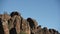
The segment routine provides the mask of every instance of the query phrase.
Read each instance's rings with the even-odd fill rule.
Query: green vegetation
[[[20,32],[20,34],[26,34],[26,32]]]

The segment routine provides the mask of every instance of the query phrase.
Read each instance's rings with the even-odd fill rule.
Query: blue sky
[[[20,12],[23,17],[23,18],[27,18],[30,17],[34,19],[38,22],[38,25],[41,25],[43,27],[53,28],[59,31],[60,33],[60,0],[0,0],[0,12],[1,14],[5,12],[10,13],[13,11],[17,11]]]

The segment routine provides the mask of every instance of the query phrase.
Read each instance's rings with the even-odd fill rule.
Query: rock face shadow
[[[13,28],[10,30],[10,34],[17,34],[16,31],[16,30],[17,29]]]
[[[28,21],[31,28],[33,28],[35,25],[32,19],[30,18],[28,18],[27,21]]]
[[[2,27],[1,17],[0,19],[0,34],[4,34],[3,25]]]

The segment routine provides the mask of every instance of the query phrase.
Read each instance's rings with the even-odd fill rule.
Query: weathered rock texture
[[[41,25],[38,26],[38,25],[37,21],[31,18],[29,18],[25,19],[21,16],[22,15],[17,12],[13,12],[9,15],[10,14],[0,14],[0,34],[60,34],[59,32],[54,29],[48,29],[47,27],[41,28]]]

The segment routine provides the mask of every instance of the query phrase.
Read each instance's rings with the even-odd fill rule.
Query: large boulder
[[[43,34],[50,34],[49,29],[48,31],[47,27],[44,27],[42,30]]]
[[[26,33],[26,34],[30,34],[30,28],[29,23],[26,19],[22,19],[22,31]]]
[[[16,29],[17,34],[20,34],[20,29],[21,19],[21,15],[17,12],[13,12],[10,14],[11,18],[9,21],[9,27],[10,25],[9,29],[12,29],[10,31],[12,32],[13,29]]]
[[[36,32],[34,33],[37,34],[42,34],[42,32],[43,34],[42,29],[40,24],[37,28]]]
[[[49,32],[52,34],[59,34],[59,32],[54,29],[49,29]]]
[[[9,34],[8,22],[6,19],[2,19],[2,23],[4,31],[5,34]]]
[[[31,34],[35,34],[37,27],[38,24],[37,24],[36,20],[35,20],[31,18],[27,18],[27,22],[28,21],[30,26]]]
[[[21,16],[18,16],[20,15],[13,13],[16,14],[12,16],[12,21],[11,26],[12,24],[11,29],[12,27],[13,26],[16,30],[17,34],[20,34],[20,26],[21,20]]]
[[[4,31],[5,34],[9,34],[8,21],[11,17],[8,14],[2,14],[0,16],[1,19],[0,21],[2,23],[2,27],[1,27]],[[3,28],[2,27],[3,27]]]
[[[35,20],[31,18],[27,18],[27,20],[29,23],[31,29],[33,29],[37,28],[37,24],[38,25],[36,21],[37,20]]]

